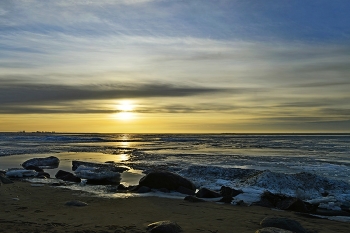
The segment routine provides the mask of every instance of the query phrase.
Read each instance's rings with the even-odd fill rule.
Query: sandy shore
[[[29,182],[17,181],[13,184],[3,184],[0,188],[0,232],[79,232],[84,233],[101,232],[146,232],[147,225],[153,222],[164,220],[170,220],[178,223],[185,232],[211,232],[224,233],[229,232],[252,233],[261,228],[259,223],[265,216],[283,216],[299,221],[304,228],[319,232],[349,232],[350,224],[322,219],[304,217],[292,212],[278,211],[256,206],[237,206],[205,202],[206,203],[193,203],[182,200],[153,197],[138,197],[122,199],[111,199],[94,197],[82,192],[46,186],[40,187],[33,187]],[[65,202],[76,200],[87,202],[89,206],[79,207],[65,205]]]

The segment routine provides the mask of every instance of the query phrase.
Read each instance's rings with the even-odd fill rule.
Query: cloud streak
[[[58,85],[32,84],[17,84],[15,85],[4,85],[0,87],[0,104],[4,105],[6,104],[45,103],[49,102],[49,103],[70,101],[93,100],[110,100],[124,98],[137,98],[160,97],[177,97],[192,96],[229,91],[224,89],[201,87],[177,86],[166,84],[150,84],[135,86],[121,84],[117,85],[75,86]]]

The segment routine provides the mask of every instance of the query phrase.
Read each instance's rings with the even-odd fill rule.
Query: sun
[[[119,108],[117,109],[123,112],[128,112],[133,111],[134,107],[134,106],[131,101],[125,100],[123,101],[121,101],[118,105],[117,107]]]
[[[118,111],[118,112],[115,116],[115,118],[121,120],[125,121],[127,120],[131,120],[135,117],[135,113],[133,111],[135,107],[135,106],[131,101],[127,100],[123,100],[118,103],[116,107]]]

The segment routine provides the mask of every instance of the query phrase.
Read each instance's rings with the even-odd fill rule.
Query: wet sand
[[[278,216],[291,218],[301,223],[303,227],[314,232],[324,233],[329,232],[349,232],[350,223],[340,222],[322,219],[304,217],[292,212],[278,211],[256,206],[237,206],[207,202],[203,203],[193,203],[182,200],[156,197],[136,197],[119,199],[115,198],[106,198],[96,197],[80,191],[74,191],[62,188],[53,187],[46,185],[42,187],[33,187],[30,183],[23,181],[17,181],[13,184],[1,184],[0,189],[0,232],[75,232],[88,233],[97,232],[101,233],[114,232],[131,232],[135,233],[146,232],[147,225],[157,221],[170,220],[179,224],[185,232],[211,232],[224,233],[229,232],[252,233],[261,228],[259,224],[261,220],[267,216]],[[68,206],[64,203],[73,200],[78,200],[89,204],[82,207]]]

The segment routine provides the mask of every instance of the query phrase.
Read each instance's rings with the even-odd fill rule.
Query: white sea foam
[[[21,168],[13,168],[6,171],[6,176],[9,177],[19,178],[28,177],[32,177],[37,175],[38,173],[34,171],[30,170],[26,170]]]
[[[200,166],[192,166],[187,169],[182,169],[181,174],[190,179],[194,180],[198,186],[210,188],[214,190],[219,190],[221,186],[226,186],[237,189],[241,189],[245,192],[235,197],[236,201],[242,200],[248,203],[258,201],[262,193],[267,190],[273,193],[283,194],[295,197],[314,203],[321,203],[322,208],[333,209],[339,209],[341,204],[350,201],[350,184],[346,182],[337,180],[333,180],[313,174],[305,172],[293,174],[288,174],[272,172],[267,170],[261,171],[250,169],[229,168]],[[329,195],[326,197],[323,195]]]

